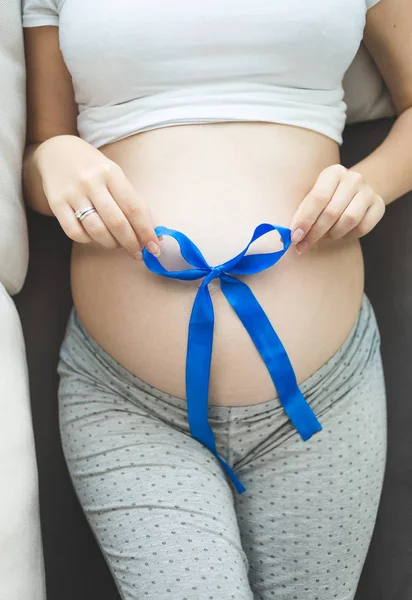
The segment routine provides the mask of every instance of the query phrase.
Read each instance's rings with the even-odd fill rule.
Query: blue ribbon
[[[222,291],[249,334],[268,370],[285,411],[304,441],[323,428],[298,387],[294,371],[284,347],[255,296],[247,285],[231,275],[247,275],[260,272],[276,264],[291,245],[291,229],[269,224],[261,224],[256,228],[250,241],[244,250],[232,259],[215,267],[209,265],[195,244],[182,233],[159,225],[155,230],[158,236],[171,236],[178,242],[182,256],[194,268],[180,271],[167,271],[156,258],[144,248],[143,253],[144,262],[150,271],[165,277],[183,280],[194,280],[204,278],[197,293],[190,316],[186,361],[186,395],[189,427],[192,436],[210,450],[216,457],[233,482],[239,494],[246,489],[236,476],[230,466],[218,455],[213,432],[208,421],[208,397],[214,326],[214,313],[208,285],[215,277],[220,279]],[[283,250],[271,253],[245,255],[251,244],[266,233],[274,230],[279,233],[283,244]]]

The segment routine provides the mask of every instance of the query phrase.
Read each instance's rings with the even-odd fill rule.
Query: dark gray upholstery
[[[39,470],[41,513],[48,593],[48,600],[119,600],[114,584],[74,494],[60,448],[57,413],[57,384],[56,367],[59,348],[71,303],[69,287],[69,266],[70,244],[53,219],[29,213],[29,224],[31,256],[27,282],[16,300],[26,339],[32,398],[32,408]],[[356,600],[412,600],[412,465],[412,404],[410,391],[412,387],[412,246],[410,242],[412,227],[412,193],[389,206],[383,221],[363,242],[366,265],[366,287],[376,311],[382,335],[382,345],[388,394],[389,442],[387,473],[376,528],[361,580]],[[347,127],[342,154],[344,164],[352,165],[379,144],[390,128],[390,119]]]

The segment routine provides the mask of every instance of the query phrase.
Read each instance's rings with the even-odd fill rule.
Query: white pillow
[[[39,515],[37,477],[37,469],[32,426],[25,347],[20,323],[14,302],[0,283],[0,471],[1,477],[0,512],[0,600],[45,600],[45,583]]]
[[[21,0],[0,0],[0,281],[11,295],[17,293],[23,285],[28,263],[28,246],[25,211],[23,204],[21,186],[22,157],[25,139],[25,81],[24,58],[21,19]]]
[[[358,52],[346,73],[344,79],[343,84],[345,92],[345,101],[347,105],[347,123],[353,123],[381,118],[395,116],[395,111],[389,93],[377,68],[370,55],[362,43]]]

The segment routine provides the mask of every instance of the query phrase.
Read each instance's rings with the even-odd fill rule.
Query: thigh
[[[360,384],[337,399],[320,416],[323,429],[305,443],[294,433],[271,445],[266,444],[263,452],[257,447],[251,457],[236,472],[247,488],[247,492],[235,498],[242,543],[249,560],[249,578],[255,600],[268,600],[274,598],[285,600],[353,600],[373,531],[382,486],[386,455],[386,403],[383,377],[379,355],[365,374]]]
[[[196,600],[226,599],[249,600],[253,598],[247,577],[248,563],[241,545],[231,489],[219,464],[213,455],[190,436],[109,390],[77,375],[72,381],[66,372],[61,381],[59,396],[60,427],[64,452],[75,489],[87,517],[123,598],[128,600],[148,598],[152,600],[162,598]]]

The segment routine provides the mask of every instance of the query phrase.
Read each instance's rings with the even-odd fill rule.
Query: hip
[[[156,388],[141,379],[125,368],[106,352],[86,330],[74,307],[70,315],[61,349],[58,370],[60,377],[59,395],[70,412],[76,411],[83,415],[96,413],[96,403],[112,404],[122,411],[139,411],[144,416],[167,421],[189,434],[186,401]],[[348,335],[332,356],[313,373],[300,383],[299,387],[306,400],[321,421],[335,404],[360,403],[367,386],[375,386],[370,402],[372,411],[374,402],[385,405],[385,389],[380,348],[380,333],[373,308],[367,296],[363,294],[360,311]],[[269,400],[250,406],[209,405],[208,417],[216,435],[221,425],[231,420],[237,421],[245,436],[254,426],[256,436],[262,420],[270,418],[273,423],[271,438],[280,443],[284,436],[289,437],[295,430],[285,414],[279,398],[275,392]]]

